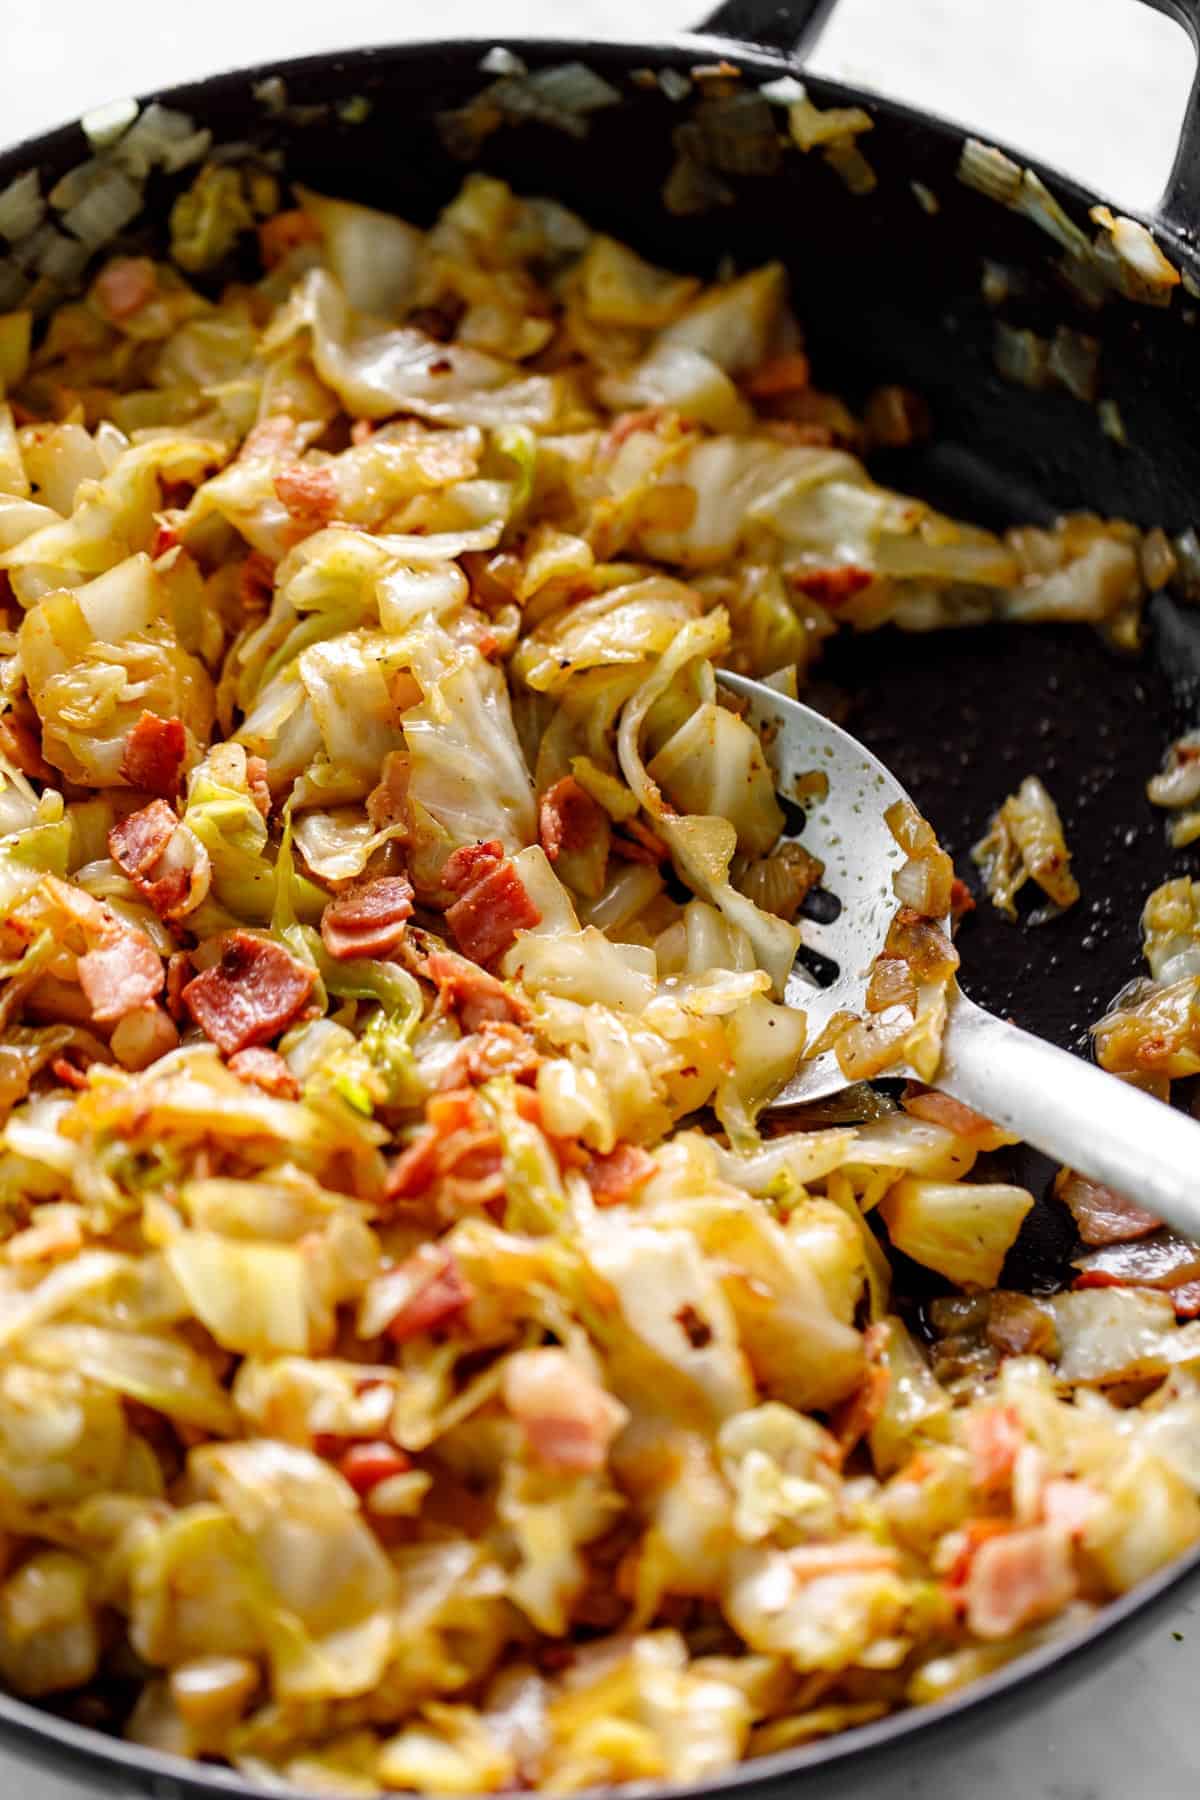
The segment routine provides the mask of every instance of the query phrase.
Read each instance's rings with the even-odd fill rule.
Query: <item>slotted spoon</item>
[[[984,1010],[954,986],[935,1085],[1046,1154],[1152,1210],[1187,1235],[1200,1238],[1200,1123],[1081,1059]],[[883,815],[894,802],[910,798],[889,770],[854,737],[816,711],[750,678],[721,671],[720,684],[747,704],[746,718],[759,731],[782,798],[793,801],[799,779],[817,769],[828,775],[828,795],[808,808],[802,844],[825,863],[824,887],[840,902],[822,921],[805,920],[805,949],[787,984],[786,999],[807,1013],[811,1043],[837,1011],[865,1012],[866,986],[897,906],[892,880],[904,857]],[[821,1099],[849,1086],[832,1050],[806,1062],[771,1104],[775,1108]],[[887,1075],[912,1076],[912,1069],[888,1067]]]

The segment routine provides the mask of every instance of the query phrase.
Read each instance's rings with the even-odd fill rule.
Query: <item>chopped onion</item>
[[[1048,376],[1079,399],[1089,403],[1095,401],[1098,381],[1099,344],[1097,339],[1061,326],[1056,331],[1050,346],[1046,367]]]
[[[173,173],[202,158],[211,146],[212,132],[206,128],[197,128],[193,120],[183,112],[151,103],[114,148],[113,159],[133,179],[143,179],[153,167],[160,166],[168,172]]]
[[[806,89],[794,76],[787,75],[760,85],[758,91],[770,104],[789,107],[806,99]]]
[[[1107,436],[1123,448],[1128,448],[1129,442],[1122,416],[1116,401],[1106,398],[1099,402],[1097,410],[1101,428]]]
[[[0,235],[14,243],[27,237],[40,225],[45,213],[45,202],[41,194],[37,170],[30,170],[18,176],[0,192]]]
[[[138,103],[130,97],[103,104],[83,115],[80,122],[83,131],[93,149],[98,152],[111,147],[135,121],[138,115]]]
[[[910,186],[914,196],[924,212],[931,216],[936,216],[940,210],[940,202],[933,190],[920,181],[912,180]]]
[[[527,73],[527,65],[515,54],[503,46],[494,46],[480,60],[479,67],[485,73],[496,76],[519,76]]]
[[[542,102],[569,115],[585,116],[595,111],[620,104],[622,96],[613,86],[580,61],[572,61],[536,71],[528,79],[528,84]]]
[[[1049,343],[1029,329],[1016,329],[999,320],[994,328],[993,359],[997,372],[1005,379],[1034,391],[1045,389],[1048,379]]]
[[[62,223],[89,249],[99,248],[109,242],[137,216],[141,209],[143,197],[141,188],[116,169],[109,169],[83,199],[64,214]]]
[[[691,91],[692,84],[688,77],[671,68],[665,68],[658,73],[658,85],[667,99],[677,103],[686,98]]]
[[[1020,191],[1022,173],[1020,167],[996,148],[973,138],[966,138],[957,170],[958,179],[971,188],[1005,205],[1013,205]]]

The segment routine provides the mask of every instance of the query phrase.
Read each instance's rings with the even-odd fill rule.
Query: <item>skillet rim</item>
[[[478,59],[499,42],[534,67],[566,59],[617,72],[648,65],[675,66],[706,56],[728,57],[761,81],[799,70],[811,90],[840,104],[858,105],[956,147],[971,134],[969,127],[869,90],[809,75],[790,53],[766,45],[728,38],[703,27],[662,40],[530,38],[498,34],[483,38],[426,39],[352,47],[243,66],[153,90],[138,97],[139,108],[156,101],[191,114],[202,123],[206,101],[241,98],[251,108],[251,87],[270,76],[289,81],[367,74],[439,56],[451,63]],[[821,1772],[841,1772],[849,1762],[871,1760],[910,1737],[941,1732],[982,1711],[995,1711],[1050,1672],[1077,1677],[1102,1649],[1112,1654],[1171,1597],[1193,1585],[1200,1574],[1199,1545],[1120,1598],[1105,1605],[1084,1629],[1034,1650],[942,1701],[898,1711],[805,1746],[740,1763],[709,1780],[682,1784],[642,1782],[586,1791],[579,1800],[602,1794],[631,1800],[706,1800],[709,1796],[767,1790]],[[228,1768],[154,1751],[70,1721],[0,1690],[0,1735],[41,1760],[113,1781],[125,1776],[158,1800],[261,1800],[267,1790]],[[91,154],[80,123],[74,119],[0,150],[0,182],[73,153]],[[1015,161],[1039,174],[1055,195],[1085,209],[1107,201],[1074,178],[1001,141],[988,140]],[[1162,211],[1137,213],[1192,276],[1200,277],[1200,242]]]

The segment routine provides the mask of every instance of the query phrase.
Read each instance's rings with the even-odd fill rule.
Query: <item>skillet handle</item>
[[[778,50],[798,59],[811,44],[833,10],[838,0],[721,0],[721,4],[693,29],[698,34],[723,38],[736,43]]]
[[[1200,1123],[1078,1057],[988,1013],[956,991],[950,1007],[936,1086],[1086,1177],[1110,1187],[1162,1217],[1188,1237],[1200,1239]]]
[[[1200,225],[1200,63],[1198,63],[1173,165],[1164,193],[1157,209],[1159,217],[1174,231],[1193,239]],[[1200,55],[1200,0],[1143,0],[1149,5],[1173,19],[1185,29],[1195,48]]]

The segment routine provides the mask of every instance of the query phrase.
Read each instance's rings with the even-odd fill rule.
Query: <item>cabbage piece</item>
[[[743,1548],[735,1553],[724,1601],[725,1613],[741,1637],[755,1650],[784,1655],[797,1671],[836,1670],[853,1667],[878,1640],[895,1637],[900,1631],[914,1594],[910,1584],[897,1573],[895,1553],[877,1546],[873,1540],[845,1538],[831,1548],[829,1569],[806,1578],[805,1559],[812,1554],[806,1545],[790,1551]]]
[[[736,1495],[734,1530],[741,1541],[754,1544],[769,1537],[783,1546],[833,1532],[838,1516],[836,1481],[831,1477],[832,1443],[828,1433],[813,1420],[773,1401],[726,1421],[717,1436],[722,1468]]]
[[[168,434],[124,449],[108,472],[82,484],[76,493],[70,517],[37,530],[0,556],[0,566],[15,572],[35,566],[61,571],[68,585],[100,574],[128,558],[149,549],[156,531],[154,513],[162,504],[160,483],[198,482],[225,460],[226,448],[219,441]]]
[[[413,646],[412,671],[422,688],[423,700],[402,715],[403,735],[410,757],[409,798],[432,818],[445,837],[444,855],[458,846],[496,839],[511,853],[537,837],[533,788],[516,735],[504,674],[483,659],[472,645],[453,646],[443,633],[427,630]]]
[[[129,1434],[123,1405],[118,1395],[70,1373],[52,1372],[26,1365],[9,1352],[0,1373],[0,1448],[4,1472],[0,1490],[0,1519],[6,1528],[28,1531],[22,1520],[23,1507],[67,1506],[95,1494],[110,1494],[118,1487],[127,1464]]]
[[[297,184],[295,191],[301,205],[320,228],[324,258],[350,305],[360,312],[390,316],[406,308],[411,302],[421,274],[425,242],[424,233],[394,215],[340,199],[324,196]]]
[[[269,855],[268,827],[249,790],[245,749],[239,744],[226,742],[213,747],[190,774],[183,822],[199,840],[209,857],[212,896],[233,918],[243,923],[265,925],[270,922],[276,897],[277,871]],[[318,920],[328,895],[294,872],[290,878],[294,911],[305,920]]]
[[[647,773],[679,812],[713,814],[734,824],[739,852],[754,858],[764,856],[773,846],[784,828],[784,816],[776,797],[774,779],[765,757],[759,737],[745,721],[718,702],[704,702],[663,745],[648,766]]]
[[[758,1140],[753,1126],[758,1114],[794,1074],[804,1052],[807,1036],[805,1013],[792,1005],[778,1005],[758,995],[745,999],[731,1011],[724,1024],[729,1064],[719,1083],[714,1106],[735,1150],[755,1147]]]
[[[667,652],[683,625],[698,617],[701,605],[692,589],[665,577],[656,576],[627,585],[622,585],[570,606],[536,627],[519,644],[513,658],[513,671],[529,686],[540,692],[557,693],[584,669],[636,662]]]
[[[653,951],[638,946],[615,944],[592,926],[568,935],[523,933],[505,961],[505,973],[519,974],[522,986],[531,995],[549,994],[587,1004],[599,1004],[620,1013],[641,1013],[656,992],[656,960]]]
[[[101,1655],[99,1625],[91,1592],[91,1571],[85,1559],[61,1550],[41,1550],[25,1561],[0,1588],[0,1672],[9,1686],[29,1699],[81,1687],[95,1676]]]
[[[765,360],[782,318],[786,295],[786,273],[781,263],[771,263],[729,282],[712,286],[699,296],[678,319],[665,327],[656,340],[657,346],[681,347],[705,355],[729,375],[743,374]]]
[[[251,1545],[279,1610],[267,1624],[276,1690],[283,1696],[300,1699],[366,1693],[377,1684],[396,1643],[396,1627],[388,1608],[397,1595],[396,1578],[387,1556],[360,1515],[354,1490],[328,1465],[304,1449],[260,1439],[222,1446],[206,1446],[190,1454],[189,1473],[197,1491],[226,1507]]]
[[[301,1252],[289,1246],[234,1242],[209,1232],[181,1232],[165,1250],[167,1264],[186,1296],[192,1312],[223,1348],[249,1354],[304,1352],[312,1349],[306,1264]]]
[[[717,432],[739,433],[750,429],[754,416],[730,378],[713,358],[685,344],[661,343],[630,369],[604,374],[595,386],[604,405],[614,410],[661,407],[670,409],[684,419],[693,420]]]
[[[1001,1183],[946,1183],[909,1177],[893,1186],[879,1206],[893,1244],[913,1259],[936,1270],[960,1286],[990,1288],[997,1286],[1006,1256],[1034,1202],[1027,1190]]]
[[[1094,1385],[1149,1379],[1166,1373],[1173,1367],[1196,1361],[1200,1354],[1200,1330],[1193,1324],[1178,1329],[1171,1296],[1152,1289],[1100,1288],[1055,1295],[1050,1302],[1059,1341],[1057,1369],[1063,1383]]]
[[[345,632],[304,649],[297,660],[300,680],[306,692],[324,745],[325,763],[314,772],[313,780],[324,794],[351,800],[365,794],[376,784],[383,759],[404,744],[388,684],[389,640],[377,633]]]
[[[752,1385],[748,1366],[739,1346],[734,1307],[688,1232],[620,1224],[612,1214],[584,1234],[585,1255],[592,1268],[613,1290],[632,1344],[609,1357],[614,1383],[633,1409],[651,1392],[660,1407],[700,1408],[715,1419],[726,1418],[751,1404]],[[636,1392],[625,1391],[621,1365],[627,1360]]]
[[[179,718],[184,725],[191,757],[211,734],[214,711],[212,684],[200,660],[184,651],[163,616],[160,586],[147,556],[137,555],[72,593],[64,589],[47,595],[28,610],[20,630],[20,658],[42,726],[43,751],[73,781],[100,787],[127,785],[121,769],[127,737],[145,710],[165,719]]]
[[[1109,1586],[1118,1593],[1126,1592],[1200,1541],[1200,1500],[1172,1466],[1148,1454],[1128,1458],[1105,1485],[1104,1505],[1096,1510],[1083,1532],[1083,1543],[1090,1557],[1094,1558]]]
[[[233,1435],[237,1420],[228,1397],[218,1382],[212,1364],[185,1343],[167,1337],[81,1324],[48,1325],[28,1335],[22,1353],[32,1362],[51,1370],[70,1370],[169,1416],[217,1435]]]
[[[355,321],[335,279],[324,270],[310,270],[265,334],[262,346],[268,357],[285,348],[297,334],[311,334],[312,360],[320,377],[354,416],[383,419],[403,410],[442,424],[493,427],[524,425],[546,429],[553,421],[558,404],[555,377],[527,374],[495,357],[455,344],[444,344],[411,326],[377,331]]]
[[[880,1322],[881,1337],[880,1362],[889,1375],[882,1409],[870,1428],[868,1440],[875,1469],[881,1477],[889,1475],[929,1440],[943,1440],[948,1436],[952,1405],[950,1397],[933,1375],[924,1352],[898,1317],[890,1316]]]
[[[581,1547],[603,1533],[623,1507],[620,1497],[600,1475],[567,1476],[512,1461],[502,1471],[497,1511],[517,1546],[519,1562],[507,1585],[510,1600],[541,1630],[560,1637],[568,1631],[571,1608],[587,1581],[587,1567],[579,1553]]]
[[[800,942],[799,930],[765,913],[732,887],[728,872],[737,845],[737,830],[728,820],[707,815],[673,816],[641,760],[640,740],[647,714],[691,661],[719,653],[727,640],[728,622],[719,608],[715,613],[691,622],[680,631],[673,645],[622,711],[618,741],[620,764],[627,782],[653,820],[656,831],[667,845],[679,874],[699,896],[712,902],[732,925],[745,932],[776,993],[782,994]]]

